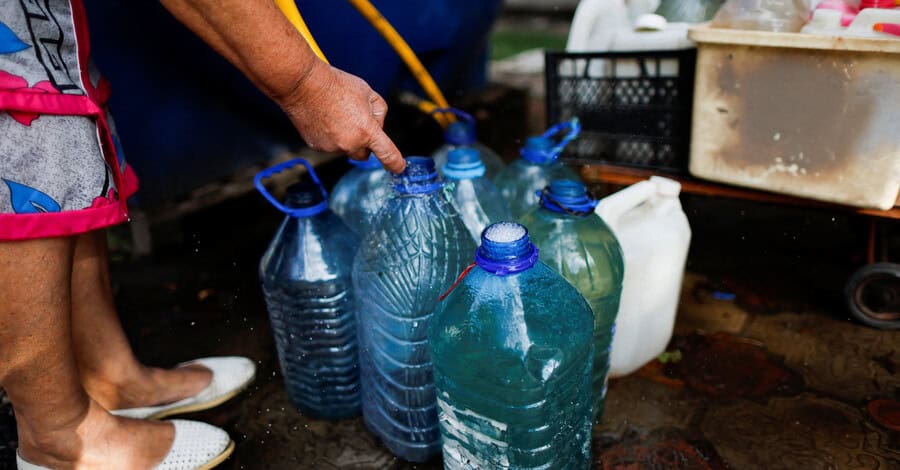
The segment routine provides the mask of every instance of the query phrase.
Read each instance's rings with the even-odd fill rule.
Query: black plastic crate
[[[577,164],[606,163],[687,174],[689,157],[696,49],[669,51],[582,53],[546,52],[547,117],[550,124],[578,117],[583,129],[581,136],[566,148],[563,159]]]

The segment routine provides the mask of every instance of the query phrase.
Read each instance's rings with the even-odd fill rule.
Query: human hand
[[[407,165],[400,152],[382,128],[387,111],[387,103],[361,79],[317,60],[312,68],[299,82],[294,90],[278,102],[308,145],[314,150],[345,153],[355,160],[365,160],[373,152],[387,170],[396,173],[402,172]]]

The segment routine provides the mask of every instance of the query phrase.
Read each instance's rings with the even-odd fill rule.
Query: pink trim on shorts
[[[17,90],[12,91],[6,90],[0,90],[0,111],[14,111],[53,115],[74,116],[99,116],[101,112],[100,108],[92,101],[81,95],[72,95],[28,92]]]
[[[116,225],[127,219],[127,213],[122,210],[123,206],[117,201],[111,201],[105,198],[97,198],[92,207],[86,209],[47,213],[31,214],[0,214],[0,241],[15,241],[44,238],[71,236]]]

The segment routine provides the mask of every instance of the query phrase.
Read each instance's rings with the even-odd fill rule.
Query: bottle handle
[[[261,171],[257,173],[254,179],[254,184],[257,190],[276,208],[280,211],[292,217],[307,217],[315,215],[321,212],[323,205],[327,206],[328,194],[310,163],[304,159],[297,158],[279,164]],[[264,186],[263,181],[264,180],[291,168],[295,167],[303,164],[313,181],[321,190],[323,197],[323,202],[313,207],[297,208],[290,208],[284,205],[275,198]]]
[[[581,126],[579,118],[575,117],[570,120],[555,125],[543,133],[542,137],[550,139],[565,131],[568,131],[551,151],[551,152],[554,157],[558,157],[562,152],[566,146],[577,138],[581,131]]]
[[[618,227],[620,218],[626,213],[655,197],[657,193],[657,189],[655,183],[649,180],[644,180],[627,187],[611,195],[607,196],[601,200],[595,209],[595,213],[601,217],[610,227]]]
[[[469,123],[475,124],[475,120],[473,116],[459,109],[451,107],[444,108],[436,108],[431,111],[431,115],[444,114],[451,114]]]

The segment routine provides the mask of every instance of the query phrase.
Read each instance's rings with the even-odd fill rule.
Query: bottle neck
[[[481,177],[486,173],[486,168],[477,150],[471,147],[464,147],[452,150],[448,154],[448,160],[442,169],[445,177],[456,180],[473,179]]]
[[[352,159],[348,159],[348,162],[356,168],[363,170],[374,170],[381,169],[382,165],[374,154],[370,154],[369,159],[361,161]]]
[[[544,137],[531,137],[526,140],[525,146],[520,150],[520,154],[523,160],[533,164],[545,166],[557,161],[558,155],[553,152],[554,148],[554,144],[552,140]]]
[[[525,271],[533,267],[538,259],[538,249],[531,241],[524,226],[510,222],[500,222],[487,227],[482,235],[482,243],[476,252],[475,257],[476,264],[486,271],[499,276],[506,276]]]
[[[578,217],[587,217],[594,213],[598,201],[590,197],[584,184],[576,181],[568,180],[555,180],[548,186],[542,190],[537,192],[541,207],[552,212],[571,215]]]
[[[304,218],[313,217],[322,213],[328,209],[327,201],[322,189],[317,185],[309,183],[298,183],[288,188],[285,200],[285,206],[291,210],[290,218]]]
[[[434,162],[431,158],[425,157],[408,157],[406,170],[401,174],[393,176],[392,181],[393,189],[398,193],[404,195],[430,194],[440,190],[443,186],[436,170]]]

